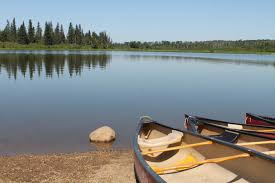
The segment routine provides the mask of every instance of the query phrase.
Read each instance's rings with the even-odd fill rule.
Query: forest
[[[186,41],[185,42],[181,41],[166,41],[146,42],[134,41],[122,43],[113,43],[113,47],[120,49],[132,49],[153,50],[168,50],[166,51],[173,50],[177,51],[212,52],[270,52],[275,53],[275,40],[239,40],[235,41],[219,40],[214,40],[212,41],[196,41],[192,42]]]
[[[22,45],[37,44],[41,44],[49,46],[54,45],[74,44],[77,45],[88,45],[92,48],[97,49],[97,48],[104,49],[112,47],[112,42],[110,38],[106,32],[102,32],[98,33],[89,31],[86,32],[85,33],[80,24],[73,26],[72,22],[69,25],[67,34],[65,34],[63,25],[58,23],[54,26],[51,21],[45,22],[44,31],[42,28],[41,24],[38,22],[36,26],[34,26],[32,20],[29,20],[27,26],[24,22],[18,27],[16,26],[16,22],[15,18],[10,22],[8,19],[4,29],[0,31],[0,42],[5,43],[16,43]]]
[[[86,50],[95,49],[124,50],[162,51],[181,51],[204,52],[241,52],[256,53],[260,52],[271,53],[275,53],[275,40],[264,39],[254,40],[224,40],[202,41],[160,41],[150,42],[132,41],[121,43],[112,42],[111,37],[104,31],[97,33],[94,31],[89,30],[85,33],[80,24],[74,25],[70,22],[66,33],[62,24],[58,23],[54,26],[51,21],[45,22],[44,27],[44,31],[39,21],[34,27],[32,20],[29,20],[27,25],[23,22],[17,27],[15,18],[11,21],[8,20],[4,28],[0,30],[0,49],[49,49],[47,48],[56,49],[82,49]]]

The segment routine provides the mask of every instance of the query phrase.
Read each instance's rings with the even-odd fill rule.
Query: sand
[[[27,155],[5,156],[0,156],[0,183],[5,182],[56,182],[72,183],[76,182],[103,183],[114,183],[135,182],[133,170],[133,156],[131,150],[109,150],[107,151],[98,151],[82,153],[59,154],[39,155]]]

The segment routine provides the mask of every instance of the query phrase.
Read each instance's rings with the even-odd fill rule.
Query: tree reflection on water
[[[68,72],[71,77],[75,75],[81,75],[84,68],[91,69],[97,69],[95,68],[105,69],[109,63],[111,59],[111,55],[105,54],[71,54],[65,55],[67,54],[1,54],[0,59],[0,74],[5,70],[9,78],[17,79],[17,75],[21,73],[25,77],[29,76],[30,80],[34,78],[35,74],[39,77],[45,74],[47,78],[51,78],[55,75],[59,76],[64,74],[64,72]]]

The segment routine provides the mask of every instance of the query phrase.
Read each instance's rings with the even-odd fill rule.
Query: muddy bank
[[[40,155],[28,155],[6,156],[0,156],[0,183],[5,182],[71,182],[88,182],[93,183],[104,182],[108,183],[125,182],[135,182],[133,170],[133,156],[131,150],[117,150],[113,151],[107,150],[109,151],[98,151],[83,153],[60,154]]]

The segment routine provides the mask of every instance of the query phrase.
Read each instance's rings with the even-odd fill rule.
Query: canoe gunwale
[[[243,134],[250,135],[263,138],[267,138],[273,140],[275,139],[274,137],[263,136],[266,135],[274,135],[274,133],[272,132],[259,132],[247,131],[243,129],[236,129],[230,128],[225,126],[225,127],[215,124],[215,122],[217,122],[229,124],[233,124],[245,126],[258,127],[270,129],[274,129],[275,128],[271,126],[253,125],[241,124],[228,122],[224,121],[213,120],[208,118],[205,118],[197,116],[192,116],[190,117],[195,117],[198,121],[208,125],[213,126],[218,128],[222,128],[228,130],[228,131],[232,131],[237,132]],[[186,114],[185,117],[185,119],[188,119],[189,115]],[[265,135],[260,135],[263,134]],[[204,121],[205,120],[207,121]]]
[[[263,116],[250,113],[246,113],[246,117],[249,117],[253,119],[262,121],[270,124],[275,125],[275,122],[271,120],[275,120],[275,118]],[[272,129],[272,126],[268,126],[271,127]]]
[[[227,146],[245,153],[247,153],[251,155],[268,161],[275,164],[275,157],[272,157],[261,152],[241,146],[236,145],[232,143],[220,140],[213,137],[204,136],[200,134],[196,133],[183,129],[179,129],[167,126],[156,121],[153,120],[149,122],[160,126],[161,126],[165,128],[168,128],[172,130],[176,130],[182,132],[182,133],[187,134],[201,138],[205,140],[209,140],[214,142],[215,143]],[[143,118],[141,118],[136,131],[135,136],[132,143],[135,157],[136,157],[140,164],[144,169],[144,170],[148,172],[155,182],[165,183],[165,181],[155,172],[152,169],[144,159],[139,148],[137,141],[138,140],[138,136],[144,123],[144,122]]]
[[[194,115],[194,116],[186,114],[185,113],[185,118],[188,118],[190,116],[195,117],[199,119],[204,120],[216,122],[227,124],[241,125],[246,126],[254,127],[258,127],[270,129],[274,129],[274,127],[272,126],[259,125],[255,125],[245,124],[245,123],[243,124],[232,122],[223,121],[214,119],[206,118]]]
[[[167,181],[165,181],[155,172],[153,170],[144,159],[142,155],[137,142],[138,142],[138,136],[142,127],[144,123],[143,119],[140,119],[140,121],[137,127],[137,129],[135,133],[135,136],[132,143],[133,144],[133,148],[135,157],[138,162],[147,173],[153,178],[155,182],[161,183],[165,183]],[[139,172],[136,172],[137,173],[137,177],[139,180],[138,173]],[[135,164],[134,166],[136,166]],[[139,181],[141,181],[140,179]]]
[[[242,134],[256,137],[261,138],[270,139],[268,140],[273,140],[275,139],[274,137],[264,136],[267,135],[273,134],[274,133],[266,132],[259,132],[261,133],[254,132],[250,132],[242,130],[227,128],[229,127],[225,127],[218,125],[203,121],[204,120],[198,119],[196,118],[198,122],[200,122],[204,124],[205,125],[206,125],[218,128],[225,130],[234,132]],[[259,135],[261,134],[265,134],[265,135]]]

